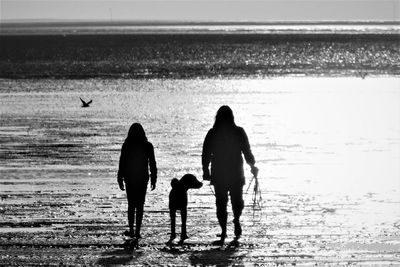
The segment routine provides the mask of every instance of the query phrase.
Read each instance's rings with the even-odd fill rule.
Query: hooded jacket
[[[203,146],[202,159],[203,173],[209,174],[209,165],[211,162],[211,184],[230,188],[245,185],[242,152],[248,165],[255,165],[255,159],[251,151],[249,141],[244,129],[235,125],[222,125],[224,126],[214,127],[207,133]]]
[[[157,179],[157,170],[155,158],[153,145],[148,141],[136,142],[131,142],[127,139],[122,146],[118,174],[118,182],[120,183],[124,180],[126,184],[137,185],[147,185],[149,178],[149,165],[150,169],[151,184],[155,184]]]

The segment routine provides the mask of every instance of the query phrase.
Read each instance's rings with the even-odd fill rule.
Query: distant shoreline
[[[118,20],[109,21],[99,20],[4,20],[0,21],[0,25],[25,24],[29,25],[42,24],[48,24],[59,25],[63,24],[76,25],[78,24],[83,25],[154,25],[400,25],[400,21],[366,21],[362,20],[358,21],[272,21],[268,22],[260,21],[201,21],[203,22],[195,21],[140,21]]]
[[[4,21],[0,23],[0,35],[69,35],[92,34],[244,34],[248,33],[257,34],[298,34],[302,33],[327,34],[331,33],[352,34],[359,34],[363,33],[374,34],[400,34],[400,22],[382,21],[364,21],[344,22],[340,21],[302,22],[252,22],[248,21],[238,22],[203,22],[185,21],[183,22],[175,21],[79,21]]]

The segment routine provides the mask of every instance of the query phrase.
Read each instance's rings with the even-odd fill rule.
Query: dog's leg
[[[170,241],[171,243],[174,238],[175,240],[176,234],[175,230],[176,222],[176,210],[170,210],[171,229]]]
[[[186,240],[184,239],[188,239],[188,238],[186,230],[187,215],[187,211],[185,207],[184,209],[181,210],[181,218],[182,222],[181,229],[181,241]]]

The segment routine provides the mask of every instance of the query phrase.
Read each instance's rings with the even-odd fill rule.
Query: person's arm
[[[124,172],[126,157],[126,148],[125,143],[122,145],[120,159],[119,163],[119,167],[117,175],[117,181],[121,190],[123,191],[125,189],[124,186],[124,179],[123,181],[124,176]]]
[[[207,134],[204,141],[203,145],[202,154],[202,159],[203,179],[205,180],[210,180],[211,178],[209,169],[209,165],[211,161],[211,134],[211,129]]]
[[[151,190],[153,190],[156,188],[157,176],[157,169],[153,145],[150,142],[149,145],[149,162],[150,168],[151,186]]]
[[[250,144],[246,133],[243,128],[242,130],[241,128],[242,144],[242,151],[244,155],[246,162],[250,165],[252,174],[256,177],[257,177],[258,173],[258,169],[255,165],[255,159],[250,147]]]

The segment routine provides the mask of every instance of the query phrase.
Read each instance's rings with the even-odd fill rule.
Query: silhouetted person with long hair
[[[140,231],[142,222],[145,199],[149,178],[151,177],[151,190],[154,190],[156,186],[157,176],[157,170],[153,145],[148,141],[143,128],[139,123],[134,123],[130,128],[126,139],[122,146],[118,174],[118,183],[121,190],[126,189],[128,204],[128,216],[129,232],[125,232],[125,234],[137,240],[141,238]],[[135,215],[136,217],[136,230],[134,227]],[[149,165],[150,167],[150,177],[149,176]]]
[[[234,218],[234,226],[235,240],[239,239],[242,233],[240,222],[240,217],[244,207],[243,192],[243,188],[245,181],[242,153],[246,161],[251,167],[251,171],[255,176],[259,170],[255,166],[255,159],[251,151],[248,138],[243,128],[236,126],[232,110],[229,106],[221,106],[217,112],[213,128],[208,131],[204,141],[202,154],[203,180],[210,180],[210,184],[214,186],[215,191],[216,203],[217,217],[222,231],[220,237],[221,239],[215,243],[223,244],[226,237],[227,227],[227,214],[228,193],[230,195]],[[211,175],[208,167],[211,161]]]

